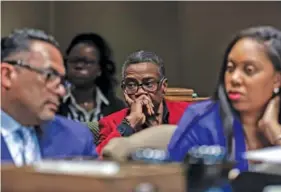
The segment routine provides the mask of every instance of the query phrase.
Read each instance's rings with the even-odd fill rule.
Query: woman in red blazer
[[[122,88],[125,99],[129,107],[105,117],[99,121],[100,133],[99,143],[97,147],[97,152],[100,153],[105,145],[114,137],[129,136],[143,129],[160,124],[177,124],[182,115],[189,103],[185,102],[179,102],[165,101],[164,96],[168,86],[162,59],[154,53],[146,51],[138,51],[130,54],[123,66],[122,77]]]

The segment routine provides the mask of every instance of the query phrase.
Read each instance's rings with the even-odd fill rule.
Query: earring
[[[279,88],[278,87],[273,89],[275,90],[273,92],[276,94],[280,93],[279,92]]]

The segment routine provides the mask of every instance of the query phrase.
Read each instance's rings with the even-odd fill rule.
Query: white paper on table
[[[276,146],[278,147],[270,147],[258,150],[254,150],[244,153],[244,158],[249,160],[260,161],[267,163],[274,163],[281,164],[281,146]]]
[[[44,173],[62,174],[79,175],[99,175],[108,176],[117,174],[120,170],[120,166],[119,164],[115,162],[105,161],[75,161],[59,160],[53,161],[55,160],[46,160],[33,164],[33,167],[36,171]]]
[[[280,192],[281,190],[281,185],[276,185],[274,186],[266,186],[263,191],[264,192]]]
[[[246,160],[259,161],[263,163],[260,163],[252,165],[250,171],[255,172],[259,172],[264,173],[281,175],[281,147],[277,146],[279,147],[270,147],[258,150],[249,151],[244,154],[244,158],[248,159]]]

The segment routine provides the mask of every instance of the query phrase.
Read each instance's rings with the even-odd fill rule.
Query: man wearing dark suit
[[[122,88],[125,99],[129,107],[105,117],[99,121],[100,129],[100,134],[99,143],[97,147],[97,151],[100,155],[103,148],[113,137],[129,136],[143,129],[161,124],[177,124],[189,103],[185,102],[174,102],[165,100],[164,96],[168,86],[162,59],[154,53],[146,51],[138,51],[131,54],[124,63],[122,71]]]
[[[40,30],[32,29],[21,29],[16,30],[7,37],[1,39],[1,140],[1,158],[2,162],[13,162],[15,165],[20,166],[33,163],[44,158],[63,158],[77,156],[96,156],[95,148],[92,136],[88,128],[77,122],[71,121],[59,116],[54,116],[60,103],[60,99],[65,95],[64,79],[65,71],[62,55],[59,50],[58,44],[53,37]]]

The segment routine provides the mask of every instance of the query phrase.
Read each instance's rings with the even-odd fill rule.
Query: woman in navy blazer
[[[249,162],[244,160],[243,155],[245,151],[257,149],[275,145],[281,145],[281,116],[279,112],[280,106],[281,66],[281,31],[269,26],[260,26],[242,30],[232,41],[226,50],[220,75],[218,84],[213,99],[197,103],[190,106],[185,112],[168,146],[168,150],[171,160],[176,161],[182,161],[188,152],[192,147],[206,145],[219,145],[229,149],[227,153],[237,161],[237,168],[242,171],[249,170]]]

